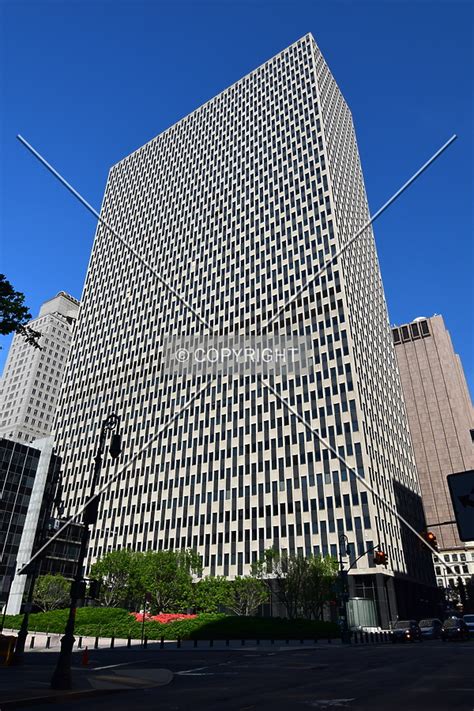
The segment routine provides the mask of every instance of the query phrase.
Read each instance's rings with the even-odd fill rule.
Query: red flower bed
[[[158,615],[151,616],[149,613],[145,613],[145,621],[155,621],[164,624],[178,620],[189,619],[193,619],[198,616],[195,614],[182,614],[162,613]],[[143,612],[137,612],[135,613],[131,613],[137,621],[142,622],[143,620]]]

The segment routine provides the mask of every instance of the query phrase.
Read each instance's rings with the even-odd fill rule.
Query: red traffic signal
[[[375,565],[384,565],[386,566],[388,562],[388,558],[386,553],[385,552],[381,550],[376,550],[374,556],[374,561]]]
[[[427,543],[435,550],[438,550],[437,538],[435,534],[431,531],[426,531],[422,533],[422,536]]]

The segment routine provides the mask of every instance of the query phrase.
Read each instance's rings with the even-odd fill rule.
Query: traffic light
[[[435,534],[431,531],[423,531],[422,536],[427,543],[435,550],[437,551],[438,549],[437,539]]]
[[[375,565],[384,565],[386,566],[388,562],[388,558],[386,553],[385,552],[381,550],[376,550],[374,556],[374,561]]]
[[[101,584],[101,580],[90,580],[89,587],[89,598],[93,599],[95,600],[99,598]]]
[[[86,593],[86,581],[73,581],[71,585],[71,591],[70,595],[73,600],[81,600],[85,599]]]
[[[112,436],[109,452],[113,459],[117,459],[120,455],[122,450],[121,435],[115,432]]]
[[[94,525],[96,524],[98,516],[99,504],[99,496],[95,495],[87,504],[84,511],[83,516],[83,522],[85,526]]]

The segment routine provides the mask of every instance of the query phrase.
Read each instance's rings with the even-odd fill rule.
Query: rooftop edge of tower
[[[317,48],[318,46],[312,33],[308,32],[297,40],[281,50],[245,75],[231,84],[175,122],[145,143],[122,158],[110,167],[109,175],[117,167],[140,151],[144,149],[159,138],[163,136],[178,125],[185,121],[210,103],[214,101],[231,89],[239,84],[274,60],[275,58],[294,47],[306,41],[312,41]]]

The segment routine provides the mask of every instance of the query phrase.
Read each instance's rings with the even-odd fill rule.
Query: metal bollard
[[[82,648],[82,644],[83,638],[81,637],[83,636],[79,637],[78,642],[78,649],[81,649]]]
[[[260,639],[258,639],[257,638],[256,643],[257,646],[260,645]]]
[[[148,638],[145,634],[144,641],[144,648],[147,648],[148,640]]]
[[[30,649],[33,649],[34,647],[35,641],[35,637],[36,636],[32,635],[30,641]]]
[[[196,637],[194,640],[194,645],[193,643],[194,648],[197,648],[198,644],[198,640]]]
[[[241,646],[245,646],[245,641],[243,638],[241,641]]]
[[[129,635],[127,639],[127,647],[131,647],[131,636]]]
[[[271,645],[274,645],[275,644],[275,640],[273,639],[270,640]]]
[[[318,643],[318,639],[316,636],[314,639],[314,644],[317,644]]]
[[[226,647],[229,647],[229,639],[226,639]]]
[[[209,641],[209,646],[212,647],[213,647],[214,643],[214,641],[215,640],[211,639]]]
[[[302,639],[300,639],[300,644],[303,645],[304,644],[304,640]]]
[[[332,644],[332,639],[331,638],[327,638],[329,639],[327,640],[328,644]]]
[[[114,635],[111,637],[110,648],[114,648],[114,645],[115,639]]]
[[[50,648],[50,644],[51,640],[50,636],[48,635],[46,639],[46,649],[49,649]]]
[[[94,648],[97,649],[99,648],[99,638],[100,637],[96,636],[94,644]]]
[[[164,637],[162,636],[160,640],[160,648],[163,649],[164,647]]]
[[[178,636],[177,641],[177,648],[181,648],[181,640]]]

